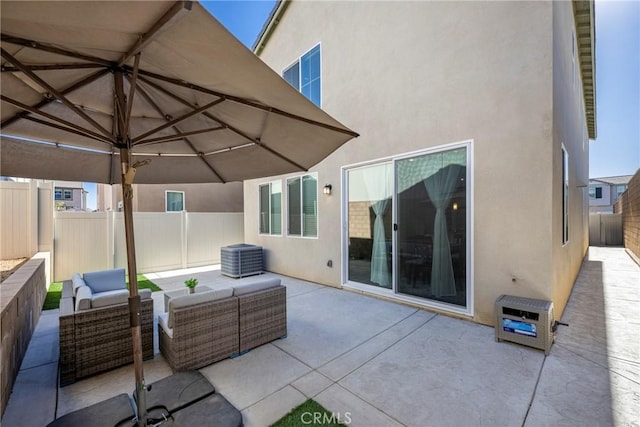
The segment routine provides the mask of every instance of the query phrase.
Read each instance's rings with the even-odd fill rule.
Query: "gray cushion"
[[[77,292],[77,289],[81,286],[86,286],[86,284],[82,278],[79,273],[75,273],[72,277],[73,296],[76,296]]]
[[[173,331],[168,325],[168,313],[162,313],[158,315],[158,323],[159,327],[161,327],[170,338],[173,338]]]
[[[174,297],[169,300],[168,311],[169,315],[168,320],[169,329],[174,327],[173,320],[173,310],[184,307],[204,303],[231,297],[233,293],[233,289],[229,288],[223,288],[202,292],[201,292]]]
[[[85,273],[84,273],[83,278],[86,284],[91,288],[94,293],[110,291],[115,290],[126,289],[125,276],[125,269],[113,269],[107,270]]]
[[[278,278],[273,278],[247,283],[237,285],[233,287],[235,296],[239,296],[254,292],[271,288],[279,286],[281,284],[281,280]]]
[[[92,308],[96,308],[108,306],[118,304],[127,303],[129,295],[129,291],[125,289],[124,290],[115,290],[103,292],[95,293],[93,295],[91,306]]]
[[[148,299],[152,297],[152,293],[151,289],[145,288],[143,289],[139,289],[138,292],[142,300]]]
[[[92,294],[91,289],[87,286],[80,286],[77,291],[75,305],[75,311],[86,310],[92,308]]]

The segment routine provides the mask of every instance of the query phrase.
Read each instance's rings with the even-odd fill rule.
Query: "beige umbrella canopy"
[[[155,183],[227,182],[307,170],[357,134],[338,122],[301,95],[230,34],[199,3],[184,1],[173,2],[65,1],[33,2],[3,0],[0,4],[2,41],[0,175],[10,176],[123,184],[125,221],[131,294],[132,327],[140,425],[145,421],[144,393],[137,290],[130,184],[134,183]]]

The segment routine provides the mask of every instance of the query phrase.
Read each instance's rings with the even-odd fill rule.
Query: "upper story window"
[[[54,192],[55,200],[73,200],[73,191],[70,189],[64,189],[56,188]]]
[[[288,236],[318,237],[318,223],[317,176],[314,174],[287,179],[287,214]]]
[[[165,191],[165,200],[166,212],[179,212],[185,210],[185,193],[182,191]]]
[[[321,106],[321,60],[320,45],[318,44],[300,58],[291,66],[284,70],[283,74],[283,78],[306,97],[319,107]]]
[[[616,189],[616,199],[618,199],[627,188],[629,186],[625,184],[621,184],[623,185],[618,185]]]
[[[592,199],[601,199],[602,197],[602,187],[590,187],[589,190],[589,197]]]
[[[259,223],[259,230],[260,234],[281,235],[282,213],[282,181],[275,181],[270,183],[264,184],[259,186],[259,210],[260,214]]]

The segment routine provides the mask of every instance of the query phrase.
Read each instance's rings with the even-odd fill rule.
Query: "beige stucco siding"
[[[243,212],[243,184],[239,182],[233,182],[225,184],[213,183],[177,184],[134,184],[133,210],[137,212],[166,212],[166,202],[165,195],[166,191],[184,192],[185,210],[189,212]],[[99,203],[98,208],[102,210],[118,210],[118,204],[122,199],[122,191],[120,184],[110,185],[100,185],[99,192]]]
[[[573,61],[574,55],[575,31],[572,4],[568,2],[553,2],[554,15],[553,30],[554,34],[553,55],[554,59],[553,80],[553,166],[553,237],[550,243],[553,256],[552,272],[553,298],[557,317],[561,315],[571,292],[573,282],[578,272],[588,246],[588,142],[584,120],[585,115],[577,52],[575,56],[575,68]],[[563,209],[562,188],[563,182],[561,152],[563,145],[569,156],[569,242],[564,245],[557,242],[562,242],[562,215]]]
[[[552,241],[555,237],[556,197],[551,191],[556,175],[553,128],[553,38],[554,10],[551,2],[292,2],[262,52],[261,58],[279,73],[316,44],[321,43],[322,65],[322,108],[361,134],[315,167],[320,189],[326,183],[333,184],[332,196],[319,195],[319,239],[262,236],[258,234],[258,184],[274,178],[245,182],[245,235],[247,241],[266,247],[268,270],[336,286],[341,286],[341,167],[461,141],[472,140],[472,212],[474,320],[493,324],[493,301],[503,293],[550,299],[555,298]],[[325,266],[328,259],[333,260],[333,269]]]

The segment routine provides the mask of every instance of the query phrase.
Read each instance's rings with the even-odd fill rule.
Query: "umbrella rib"
[[[110,139],[114,136],[88,115],[71,102],[62,94],[37,75],[30,70],[19,61],[16,58],[3,48],[0,48],[0,52],[3,57],[10,62],[38,84],[49,91],[57,98],[78,115],[87,121]]]
[[[148,136],[158,132],[172,126],[177,124],[195,115],[199,114],[216,105],[224,101],[224,98],[220,98],[195,109],[176,118],[143,134],[138,136],[131,141],[136,144],[138,141],[142,140]]]
[[[8,97],[4,95],[0,95],[0,100],[7,103],[19,108],[37,115],[39,115],[77,130],[93,137],[99,140],[104,142],[111,143],[113,139],[109,138],[105,138],[104,136],[84,128],[71,122],[65,120],[45,112],[29,106],[18,101]]]
[[[114,65],[114,62],[97,57],[82,54],[47,44],[27,39],[7,35],[3,33],[0,37],[3,42],[20,45],[26,47],[58,54],[99,64],[110,67]]]
[[[110,71],[107,69],[103,69],[93,74],[92,74],[61,91],[62,94],[66,94],[93,82],[94,81],[108,73]],[[0,123],[0,127],[4,127],[9,125],[18,120],[28,115],[28,111],[22,111]],[[39,109],[45,106],[54,101],[54,99],[50,98],[45,98],[32,108]]]
[[[87,69],[96,68],[102,68],[105,66],[100,64],[78,63],[69,63],[65,64],[49,64],[27,65],[31,71],[63,70]],[[20,70],[14,66],[2,65],[1,72],[19,72]]]
[[[206,159],[202,153],[198,151],[190,140],[186,137],[183,138],[185,142],[198,156],[206,166],[222,183],[227,182]],[[145,100],[163,117],[167,120],[168,115],[164,113],[160,107],[156,104],[150,96],[143,88],[138,85],[138,90]],[[177,126],[173,125],[172,128],[175,132],[181,133],[181,130]]]
[[[337,132],[349,135],[358,138],[359,134],[348,129],[345,129],[310,119],[294,114],[283,111],[276,108],[264,105],[239,97],[222,93],[212,90],[184,81],[144,70],[139,70],[140,74],[170,83],[176,85],[211,95],[221,97],[227,100],[242,104],[254,108],[280,115],[316,126],[325,128]],[[127,66],[125,68],[131,68]]]
[[[34,117],[30,116],[26,116],[23,120],[27,120],[47,126],[55,128],[60,130],[78,135],[110,145],[112,143],[103,139],[98,138],[70,127],[65,126],[54,123]]]
[[[175,135],[172,135],[161,137],[144,140],[137,143],[134,145],[139,146],[146,145],[183,139],[184,137],[201,134],[215,131],[225,129],[225,126],[218,126],[186,132],[182,132]],[[177,128],[174,129],[178,130]]]
[[[221,124],[226,128],[274,155],[291,164],[301,170],[307,170],[307,168],[290,159],[284,155],[272,149],[261,142],[258,138],[254,138],[248,135],[210,113],[205,111],[203,115],[208,118]],[[175,100],[192,109],[196,107],[181,97],[164,88],[161,86],[149,81],[141,76],[141,80],[169,96]]]
[[[121,66],[132,57],[140,53],[146,45],[155,39],[162,31],[167,29],[188,13],[192,8],[192,1],[176,1],[167,11],[147,32],[142,35],[123,57],[119,61],[118,65]]]

